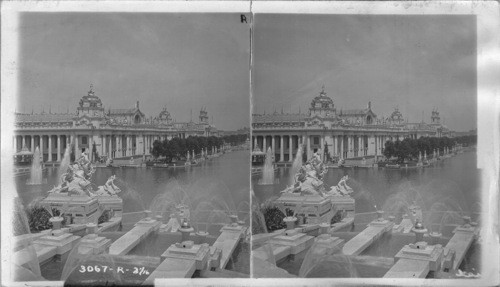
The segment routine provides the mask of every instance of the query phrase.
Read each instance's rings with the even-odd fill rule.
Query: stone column
[[[117,144],[117,140],[116,135],[114,139],[112,134],[111,133],[109,140],[110,140],[109,145],[109,155],[111,158],[115,158],[116,154]],[[114,150],[113,147],[113,142],[114,144]]]
[[[141,148],[140,150],[142,155],[146,154],[145,145],[146,147],[146,142],[145,135],[141,135]]]
[[[115,158],[117,157],[121,157],[122,155],[121,137],[122,137],[121,134],[116,136],[115,137]]]
[[[147,139],[148,143],[147,147],[146,145],[147,152],[149,155],[151,151],[150,150],[153,145],[153,142],[151,140],[151,135],[148,135]]]
[[[378,147],[379,145],[377,141],[379,140],[378,137],[379,136],[374,135],[374,155],[378,155]]]
[[[364,137],[365,136],[362,135],[358,136],[358,156],[364,156]]]
[[[34,152],[35,150],[34,143],[34,137],[35,136],[31,135],[31,144],[30,148],[31,152],[35,153]]]
[[[280,161],[284,162],[284,137],[282,134],[280,137]]]
[[[131,155],[130,144],[130,137],[129,135],[125,135],[125,152],[124,156],[127,156]]]
[[[142,143],[141,139],[141,135],[135,135],[135,142],[134,155],[142,155],[142,151],[141,144]]]
[[[121,135],[117,135],[115,139],[116,139],[116,150],[115,157],[122,157],[123,153],[122,148],[122,135],[120,134]]]
[[[308,161],[311,157],[311,140],[310,135],[307,135],[307,159]]]
[[[353,153],[354,151],[354,136],[352,135],[350,136],[348,136],[348,156],[346,157],[351,158],[355,155]]]
[[[100,156],[103,156],[105,153],[105,144],[104,135],[101,134],[100,137],[101,150],[100,151]]]
[[[274,157],[275,155],[275,150],[276,152],[275,145],[275,137],[276,136],[272,135],[271,139],[271,143],[272,153]]]
[[[43,159],[44,148],[43,141],[43,135],[40,135],[40,141],[39,145],[40,149],[40,153],[41,153]]]
[[[256,149],[257,147],[257,136],[253,136],[253,149],[252,150]]]
[[[134,136],[132,135],[129,136],[130,140],[129,138],[130,146],[130,155],[133,156],[136,154],[137,140],[136,138],[136,145],[134,149]]]
[[[264,135],[263,138],[263,152],[267,152],[266,143],[266,137],[268,136]]]
[[[123,148],[124,150],[123,141],[123,135],[119,135],[118,140],[120,153],[119,151],[119,157],[123,157],[124,155],[124,153]]]
[[[123,156],[127,156],[128,154],[128,147],[129,149],[128,140],[128,135],[124,135],[124,138],[120,139],[122,140],[122,154]]]
[[[109,142],[108,140],[108,136],[106,136],[107,144],[107,150],[106,154],[107,154],[109,158],[112,158],[112,135],[109,135]]]
[[[289,162],[293,162],[293,144],[292,135],[289,135]]]
[[[59,135],[57,135],[57,162],[60,162],[61,160],[61,136]]]
[[[323,161],[325,160],[324,157],[324,149],[325,139],[324,135],[321,135],[320,138],[320,150],[321,148],[320,156]]]
[[[331,137],[331,141],[332,145],[331,146],[331,150],[330,152],[333,157],[336,153],[336,138],[332,133]]]
[[[52,162],[52,137],[50,134],[48,137],[48,161],[51,162]]]
[[[363,137],[364,136],[360,135],[357,137],[358,141],[357,139],[358,145],[358,156],[362,156],[364,155],[363,148]]]
[[[75,160],[79,158],[80,154],[79,141],[79,135],[75,135],[74,140],[75,138]]]
[[[21,136],[22,138],[22,143],[21,150],[26,144],[25,136]]]

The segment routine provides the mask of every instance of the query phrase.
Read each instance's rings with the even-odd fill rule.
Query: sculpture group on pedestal
[[[303,165],[294,177],[296,182],[291,186],[287,187],[283,192],[288,193],[300,193],[300,195],[319,195],[323,197],[332,195],[335,196],[345,196],[351,193],[352,189],[346,183],[348,176],[342,177],[337,186],[333,186],[328,190],[324,185],[323,178],[328,170],[321,159],[319,150],[313,154],[312,158]]]
[[[54,187],[49,193],[68,193],[68,195],[86,195],[91,197],[100,196],[108,196],[115,195],[121,191],[114,183],[117,176],[113,175],[109,177],[105,185],[99,186],[97,190],[93,190],[91,181],[90,180],[96,169],[91,163],[86,152],[84,152],[78,160],[74,164],[70,165],[65,173],[61,176],[59,185]]]

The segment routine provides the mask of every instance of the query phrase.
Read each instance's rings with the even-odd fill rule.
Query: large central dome
[[[312,101],[311,102],[310,112],[311,116],[319,115],[320,116],[324,116],[331,115],[335,114],[334,104],[332,99],[331,98],[327,96],[324,86],[323,85],[322,90],[318,96],[314,97]]]

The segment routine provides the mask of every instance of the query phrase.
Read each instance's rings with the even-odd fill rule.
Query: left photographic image
[[[12,105],[12,126],[10,139],[13,167],[11,198],[13,202],[12,227],[2,225],[2,233],[12,235],[9,265],[15,281],[58,281],[68,285],[153,285],[157,278],[210,278],[229,277],[244,278],[250,276],[249,220],[250,216],[249,98],[250,90],[249,76],[250,42],[249,24],[242,23],[242,13],[123,13],[23,12],[18,14],[17,44],[15,77],[16,91]]]

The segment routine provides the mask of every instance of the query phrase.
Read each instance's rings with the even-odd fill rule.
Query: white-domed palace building
[[[140,155],[149,155],[154,140],[170,139],[174,137],[185,138],[189,136],[219,136],[221,132],[209,124],[207,110],[201,109],[198,122],[176,122],[165,107],[156,117],[147,117],[140,109],[139,100],[132,108],[122,109],[111,109],[105,110],[100,98],[96,95],[91,84],[90,90],[80,100],[75,113],[62,113],[43,112],[38,114],[30,113],[16,113],[13,143],[16,153],[24,148],[32,152],[39,146],[44,162],[56,163],[61,161],[67,148],[72,147],[71,151],[76,158],[84,151],[88,151],[93,160],[98,156],[105,156],[113,158],[117,158]]]
[[[388,118],[379,118],[372,110],[370,101],[364,109],[349,110],[337,109],[333,101],[323,89],[319,94],[312,99],[308,113],[293,113],[275,112],[271,114],[252,114],[252,139],[253,149],[265,151],[271,146],[276,162],[292,162],[300,144],[305,147],[304,153],[310,158],[313,153],[319,150],[323,151],[331,156],[343,159],[381,155],[386,141],[407,138],[418,138],[423,136],[438,137],[446,136],[452,137],[454,133],[440,123],[440,116],[437,110],[432,111],[431,123],[420,122],[416,123],[409,123],[403,119],[401,112],[396,108]]]

